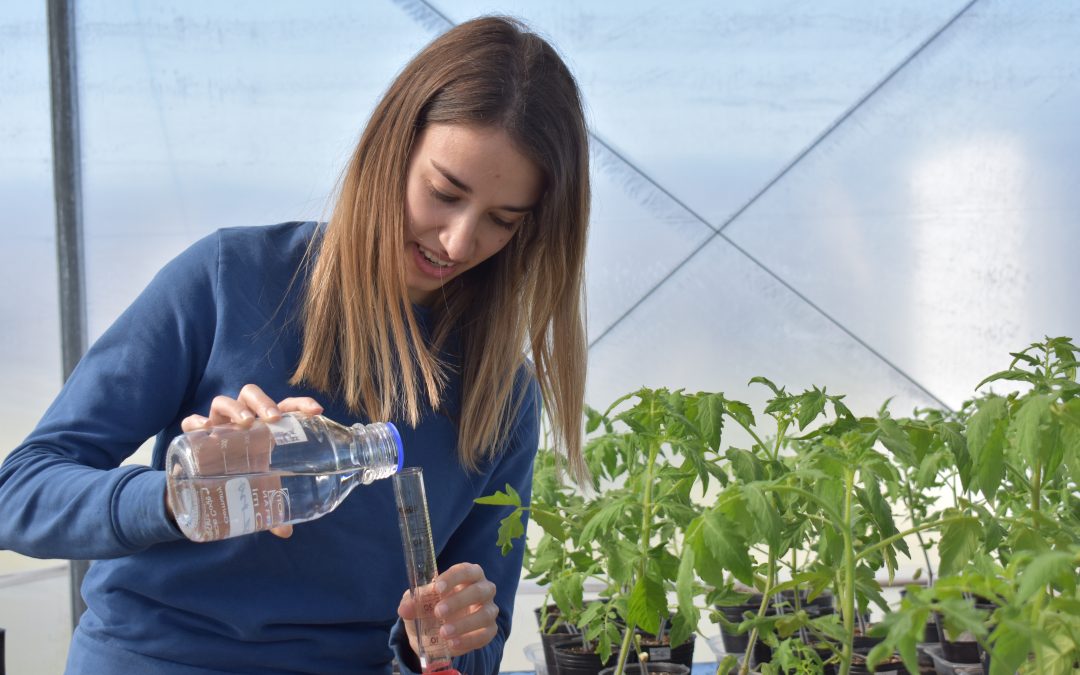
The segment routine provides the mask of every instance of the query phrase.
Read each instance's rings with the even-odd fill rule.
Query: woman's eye
[[[431,188],[430,191],[434,198],[442,202],[451,203],[456,202],[458,198],[452,195],[447,194],[440,191],[434,188]]]
[[[505,228],[509,229],[513,227],[516,223],[513,221],[507,221],[502,219],[497,216],[492,215],[491,218],[494,223],[499,226]]]

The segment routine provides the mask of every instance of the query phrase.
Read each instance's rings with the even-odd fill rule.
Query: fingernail
[[[447,584],[442,581],[437,581],[435,587],[436,591],[441,594],[447,590]]]
[[[448,637],[454,634],[455,630],[454,626],[450,624],[447,624],[442,627],[442,629],[444,636]]]
[[[239,415],[240,420],[248,420],[253,418],[253,414],[247,410],[243,410]]]
[[[449,640],[448,643],[449,647],[453,648],[457,648],[459,646],[460,642],[459,640]]]
[[[265,414],[268,417],[280,417],[282,412],[276,407],[272,406],[266,409]]]
[[[435,612],[436,616],[441,617],[445,616],[448,612],[448,606],[443,603],[439,603],[435,608]]]

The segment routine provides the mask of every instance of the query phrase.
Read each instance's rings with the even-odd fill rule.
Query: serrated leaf
[[[967,432],[967,447],[974,465],[975,483],[987,499],[993,499],[1004,476],[1005,469],[1004,452],[1004,421],[1008,413],[1007,402],[1004,398],[993,396],[979,402],[977,410],[969,422]]]
[[[655,635],[659,632],[661,614],[667,616],[668,610],[665,593],[662,585],[646,575],[638,578],[629,596],[627,622],[639,627],[646,631]]]
[[[798,397],[798,404],[797,421],[799,429],[802,430],[812,422],[824,409],[827,399],[825,393],[820,390],[814,389],[804,393]]]
[[[842,396],[831,397],[835,416],[839,419],[853,419],[856,417],[847,406],[841,402]]]
[[[583,575],[572,572],[558,576],[553,582],[550,589],[552,597],[564,616],[572,616],[583,607]]]
[[[669,634],[670,647],[674,648],[679,646],[686,642],[695,631],[700,619],[700,612],[695,606],[688,617],[681,609],[675,616],[671,623],[671,628]]]
[[[521,507],[521,501],[520,496],[509,483],[505,485],[506,491],[499,491],[487,496],[477,498],[473,501],[478,504]]]
[[[680,563],[675,585],[677,602],[680,612],[688,617],[697,611],[694,602],[696,577],[694,573],[695,556],[692,546],[685,546],[681,552]]]
[[[737,579],[748,585],[753,585],[752,564],[747,545],[735,526],[727,521],[721,514],[715,511],[709,511],[704,514],[701,523],[702,542],[718,563],[733,574]]]
[[[764,468],[760,459],[751,453],[745,450],[737,448],[729,448],[726,455],[737,478],[744,483],[749,483],[761,480],[764,476]]]
[[[763,540],[767,542],[772,549],[779,549],[783,539],[783,521],[771,502],[758,485],[752,483],[743,485],[742,495],[746,503],[747,510],[753,519],[757,531]]]
[[[514,540],[524,535],[525,529],[523,522],[523,509],[515,509],[512,513],[502,519],[498,530],[497,543],[500,547],[503,556],[507,555],[513,548]]]
[[[977,384],[975,388],[977,390],[988,383],[1000,380],[1019,381],[1025,381],[1035,383],[1038,381],[1038,376],[1029,372],[1017,370],[1008,370],[995,373],[987,377]]]
[[[603,420],[603,416],[598,411],[587,405],[583,407],[586,416],[585,433],[590,434],[597,430]]]
[[[740,422],[743,426],[752,428],[755,424],[754,416],[751,408],[746,404],[739,401],[729,400],[726,403],[726,408],[729,414],[735,419]]]
[[[1059,410],[1063,421],[1060,427],[1060,440],[1062,448],[1063,460],[1069,472],[1074,484],[1080,484],[1080,397],[1067,402]]]
[[[529,512],[529,516],[532,521],[537,523],[544,531],[558,541],[565,541],[568,535],[564,526],[564,520],[559,516],[543,509],[535,508],[531,508]]]
[[[748,381],[748,385],[756,383],[765,385],[777,396],[783,396],[783,390],[779,388],[769,379],[763,376],[755,376]]]
[[[1037,556],[1028,564],[1021,575],[1016,597],[1018,602],[1022,604],[1030,600],[1038,590],[1052,585],[1064,583],[1075,586],[1075,568],[1072,555],[1058,551],[1052,551]]]
[[[1051,398],[1047,395],[1033,395],[1022,404],[1016,414],[1013,424],[1015,428],[1017,446],[1021,453],[1032,466],[1041,460],[1045,447],[1043,432],[1044,427],[1050,420],[1050,412]]]
[[[1014,675],[1023,663],[1027,661],[1032,647],[1030,634],[1021,626],[1002,626],[1005,630],[995,631],[996,635],[991,650],[990,675]]]
[[[626,506],[625,498],[617,498],[609,501],[592,514],[584,525],[581,532],[580,541],[593,541],[603,537],[608,531],[613,529],[621,519]]]
[[[945,524],[942,530],[939,546],[939,573],[941,577],[949,576],[956,573],[963,567],[964,563],[970,560],[978,549],[981,530],[981,523],[976,518],[965,518]]]
[[[707,394],[698,400],[696,423],[703,436],[708,447],[714,450],[719,451],[723,431],[724,397],[719,394]]]

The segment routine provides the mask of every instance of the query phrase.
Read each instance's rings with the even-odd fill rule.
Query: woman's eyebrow
[[[453,185],[467,194],[472,194],[472,188],[459,179],[438,163],[432,158],[429,163]],[[527,213],[533,210],[534,206],[512,206],[507,205],[496,207],[499,210],[503,210],[522,213]]]

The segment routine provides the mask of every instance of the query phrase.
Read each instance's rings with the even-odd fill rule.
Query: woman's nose
[[[462,262],[468,260],[472,255],[475,245],[475,238],[477,227],[477,217],[465,211],[462,211],[449,219],[440,232],[440,242],[450,259],[455,262]]]

